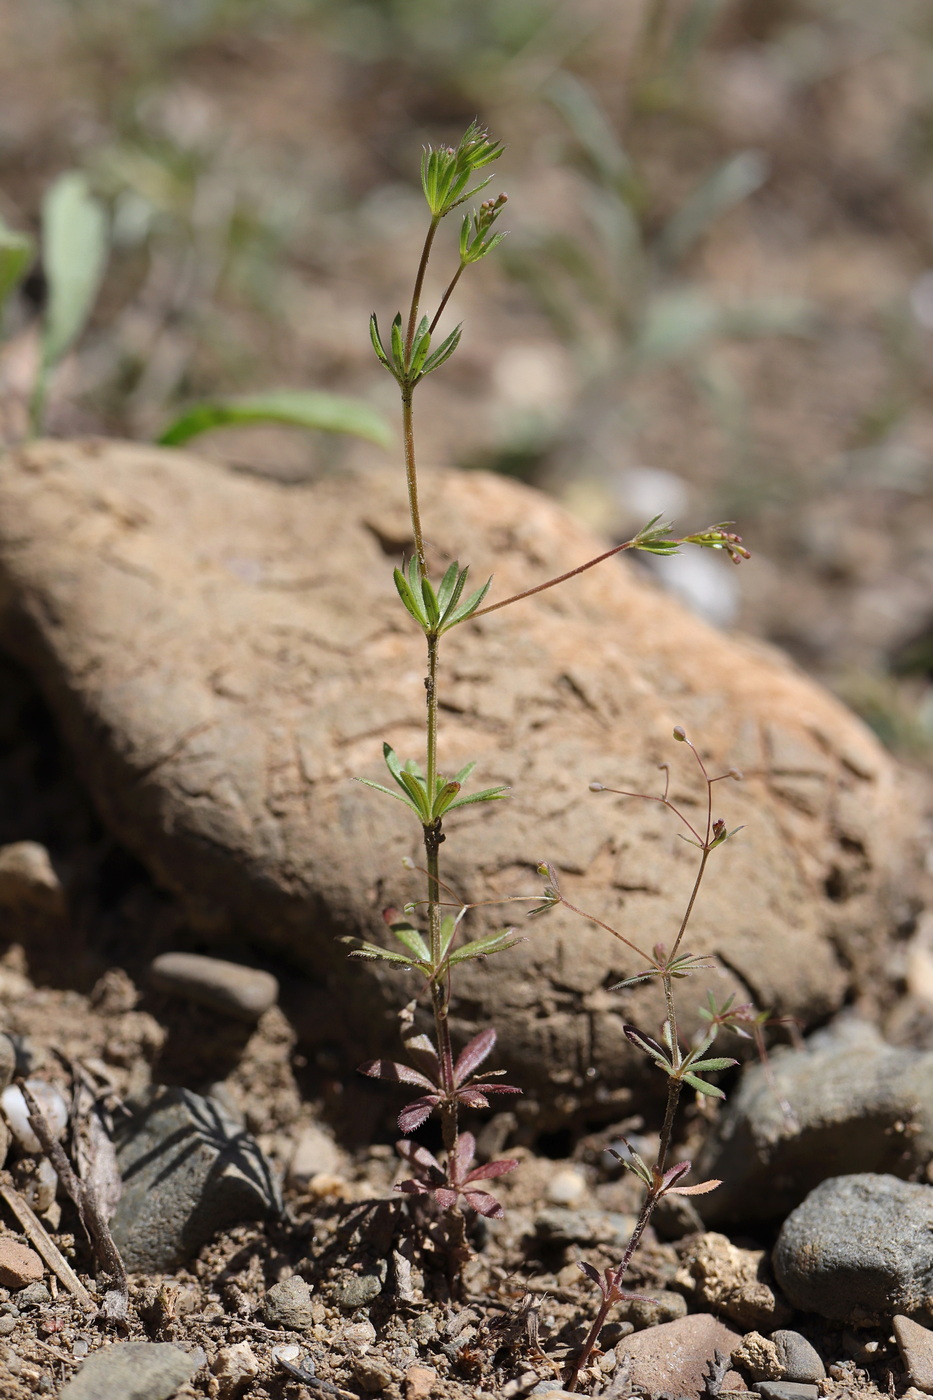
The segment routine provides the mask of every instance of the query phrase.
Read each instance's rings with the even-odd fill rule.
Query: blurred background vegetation
[[[80,171],[107,211],[109,256],[91,322],[48,388],[47,431],[154,438],[192,402],[225,394],[301,388],[355,394],[393,415],[394,386],[371,355],[366,320],[374,308],[386,322],[405,300],[425,220],[416,169],[422,144],[454,141],[475,116],[508,145],[493,188],[509,191],[507,244],[462,285],[463,348],[419,397],[422,459],[510,473],[553,492],[602,533],[622,537],[661,510],[686,528],[734,518],[756,557],[740,572],[703,553],[664,566],[664,579],[703,614],[777,642],[855,705],[893,748],[929,763],[933,737],[933,14],[927,0],[482,0],[23,0],[0,0],[0,219],[38,240],[43,197],[62,171]],[[217,431],[199,449],[291,481],[385,458],[374,444],[268,426]],[[40,258],[6,308],[0,363],[0,432],[9,442],[22,433],[46,287]]]

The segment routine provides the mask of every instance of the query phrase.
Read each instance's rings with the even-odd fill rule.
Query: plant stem
[[[612,548],[561,575],[528,589],[524,590],[501,601],[479,609],[471,615],[475,619],[562,583],[619,553],[635,547],[635,540],[630,540]]]
[[[458,1138],[458,1118],[456,1102],[453,1098],[454,1083],[452,1050],[449,1025],[449,998],[445,976],[437,974],[431,983],[432,1005],[443,1086],[450,1099],[441,1108],[443,1141],[449,1156],[455,1152]],[[426,855],[428,923],[432,964],[436,969],[441,963],[441,883],[439,871],[439,848],[444,838],[439,820],[423,828]],[[428,650],[428,674],[425,679],[426,699],[426,786],[430,801],[435,793],[437,768],[437,717],[438,713],[437,686],[439,637],[430,633],[427,638]]]
[[[432,335],[449,300],[467,264],[461,263],[443,295],[436,312],[429,326],[429,333]]]
[[[403,436],[410,517],[414,536],[415,550],[422,578],[427,574],[424,543],[420,514],[415,456],[413,418],[413,387],[402,387]]]
[[[414,286],[406,335],[405,347],[406,361],[410,359],[417,323],[417,318],[426,270],[435,235],[441,219],[437,216],[433,216],[424,243]]]
[[[700,863],[690,898],[669,958],[675,957],[689,922],[705,871],[710,852],[708,847],[703,849]]]

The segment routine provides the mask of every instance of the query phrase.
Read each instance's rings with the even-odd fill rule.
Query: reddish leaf
[[[451,1181],[459,1183],[464,1180],[475,1156],[475,1138],[471,1133],[465,1132],[459,1135],[456,1147],[448,1168]]]
[[[422,1182],[413,1179],[409,1179],[395,1185],[393,1189],[401,1193],[422,1195],[428,1194],[429,1188]]]
[[[705,1194],[715,1189],[721,1185],[722,1181],[718,1179],[712,1179],[690,1186],[677,1187],[671,1188],[669,1194],[688,1195],[696,1195]]]
[[[454,1080],[456,1085],[460,1085],[476,1071],[479,1066],[488,1056],[496,1042],[496,1031],[492,1028],[487,1028],[471,1040],[459,1055],[454,1067]]]
[[[519,1164],[518,1159],[502,1159],[484,1164],[471,1170],[464,1179],[464,1183],[501,1176],[515,1169]]]
[[[434,1174],[441,1180],[445,1180],[445,1175],[437,1159],[425,1147],[407,1140],[403,1140],[395,1144],[397,1151],[402,1158],[426,1176]]]
[[[432,1086],[440,1086],[442,1078],[440,1060],[433,1042],[427,1035],[419,1034],[404,1037],[405,1047],[412,1061],[430,1079]]]
[[[429,1095],[411,1102],[400,1112],[397,1119],[399,1130],[405,1133],[411,1133],[424,1123],[439,1102],[438,1095]]]
[[[505,1215],[501,1203],[488,1193],[480,1191],[465,1191],[464,1196],[465,1202],[473,1209],[485,1217],[500,1219]]]
[[[605,1284],[603,1278],[597,1269],[591,1264],[586,1261],[580,1260],[576,1264],[586,1276],[599,1288],[601,1292],[605,1292]]]
[[[460,1102],[469,1107],[476,1108],[484,1108],[489,1106],[488,1100],[485,1095],[481,1092],[477,1086],[471,1086],[457,1091],[457,1097]]]
[[[520,1088],[515,1087],[498,1083],[476,1083],[469,1086],[471,1090],[478,1090],[484,1094],[493,1093],[519,1094],[523,1092]]]
[[[366,1062],[358,1067],[357,1071],[370,1077],[380,1078],[388,1081],[432,1089],[436,1087],[432,1080],[409,1066],[395,1062],[380,1059]]]
[[[456,1189],[439,1186],[432,1191],[433,1196],[442,1209],[447,1210],[452,1208],[456,1205],[458,1193]]]

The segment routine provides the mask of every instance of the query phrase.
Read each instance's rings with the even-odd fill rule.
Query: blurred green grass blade
[[[5,303],[7,298],[25,274],[34,255],[34,246],[32,240],[26,235],[9,228],[4,222],[0,219],[0,311]]]
[[[583,83],[569,72],[561,71],[547,84],[547,97],[560,114],[595,168],[609,181],[620,187],[632,180],[632,163],[613,130],[603,110]]]
[[[42,203],[42,260],[48,288],[43,330],[43,361],[46,366],[57,364],[84,327],[98,291],[106,263],[108,247],[107,221],[102,204],[92,195],[85,176],[80,171],[70,171],[60,176],[47,191]]]
[[[718,218],[742,202],[761,187],[768,175],[768,161],[759,151],[747,150],[738,153],[717,167],[686,199],[661,232],[658,242],[658,254],[663,262],[676,263],[687,254]]]
[[[329,393],[281,390],[252,395],[211,400],[194,405],[166,428],[157,440],[163,446],[178,446],[204,433],[220,427],[267,423],[274,423],[359,437],[383,447],[388,446],[393,436],[384,417],[363,400]]]

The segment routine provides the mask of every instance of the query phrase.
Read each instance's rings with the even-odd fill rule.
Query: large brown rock
[[[320,1037],[345,1036],[357,1055],[394,1034],[392,1012],[417,989],[414,976],[348,960],[338,934],[385,937],[380,911],[421,893],[400,858],[419,855],[419,833],[403,806],[349,780],[354,774],[382,780],[381,741],[422,759],[423,643],[398,602],[390,572],[409,540],[403,477],[389,469],[297,487],[250,478],[187,455],[137,445],[95,442],[34,444],[0,463],[0,641],[38,676],[107,823],[186,904],[194,924],[221,944],[235,936],[286,956],[314,978],[311,1021]],[[686,749],[671,742],[672,726],[683,724],[715,768],[740,767],[746,780],[716,787],[716,814],[746,830],[714,856],[686,946],[716,953],[725,971],[681,984],[684,1007],[702,1001],[708,984],[808,1022],[833,1010],[853,986],[876,976],[905,905],[914,810],[893,763],[854,716],[768,648],[715,633],[616,560],[544,594],[455,630],[442,643],[441,759],[449,771],[476,757],[478,785],[511,784],[512,800],[451,815],[443,850],[445,879],[468,901],[541,890],[533,868],[545,858],[561,869],[567,895],[647,948],[675,936],[697,856],[660,805],[589,793],[588,781],[658,793],[658,762],[673,764],[673,793],[700,818],[702,789]],[[638,965],[626,948],[597,927],[560,911],[526,926],[529,940],[501,957],[458,970],[453,992],[456,1034],[494,1022],[512,1081],[544,1088],[551,1114],[606,1092],[632,1072],[623,1019],[651,1026],[659,1010],[651,990],[606,991]],[[455,556],[503,597],[580,563],[601,547],[548,499],[495,476],[443,472],[424,478],[422,508],[437,570]],[[471,935],[502,921],[523,922],[523,904],[472,914]]]

